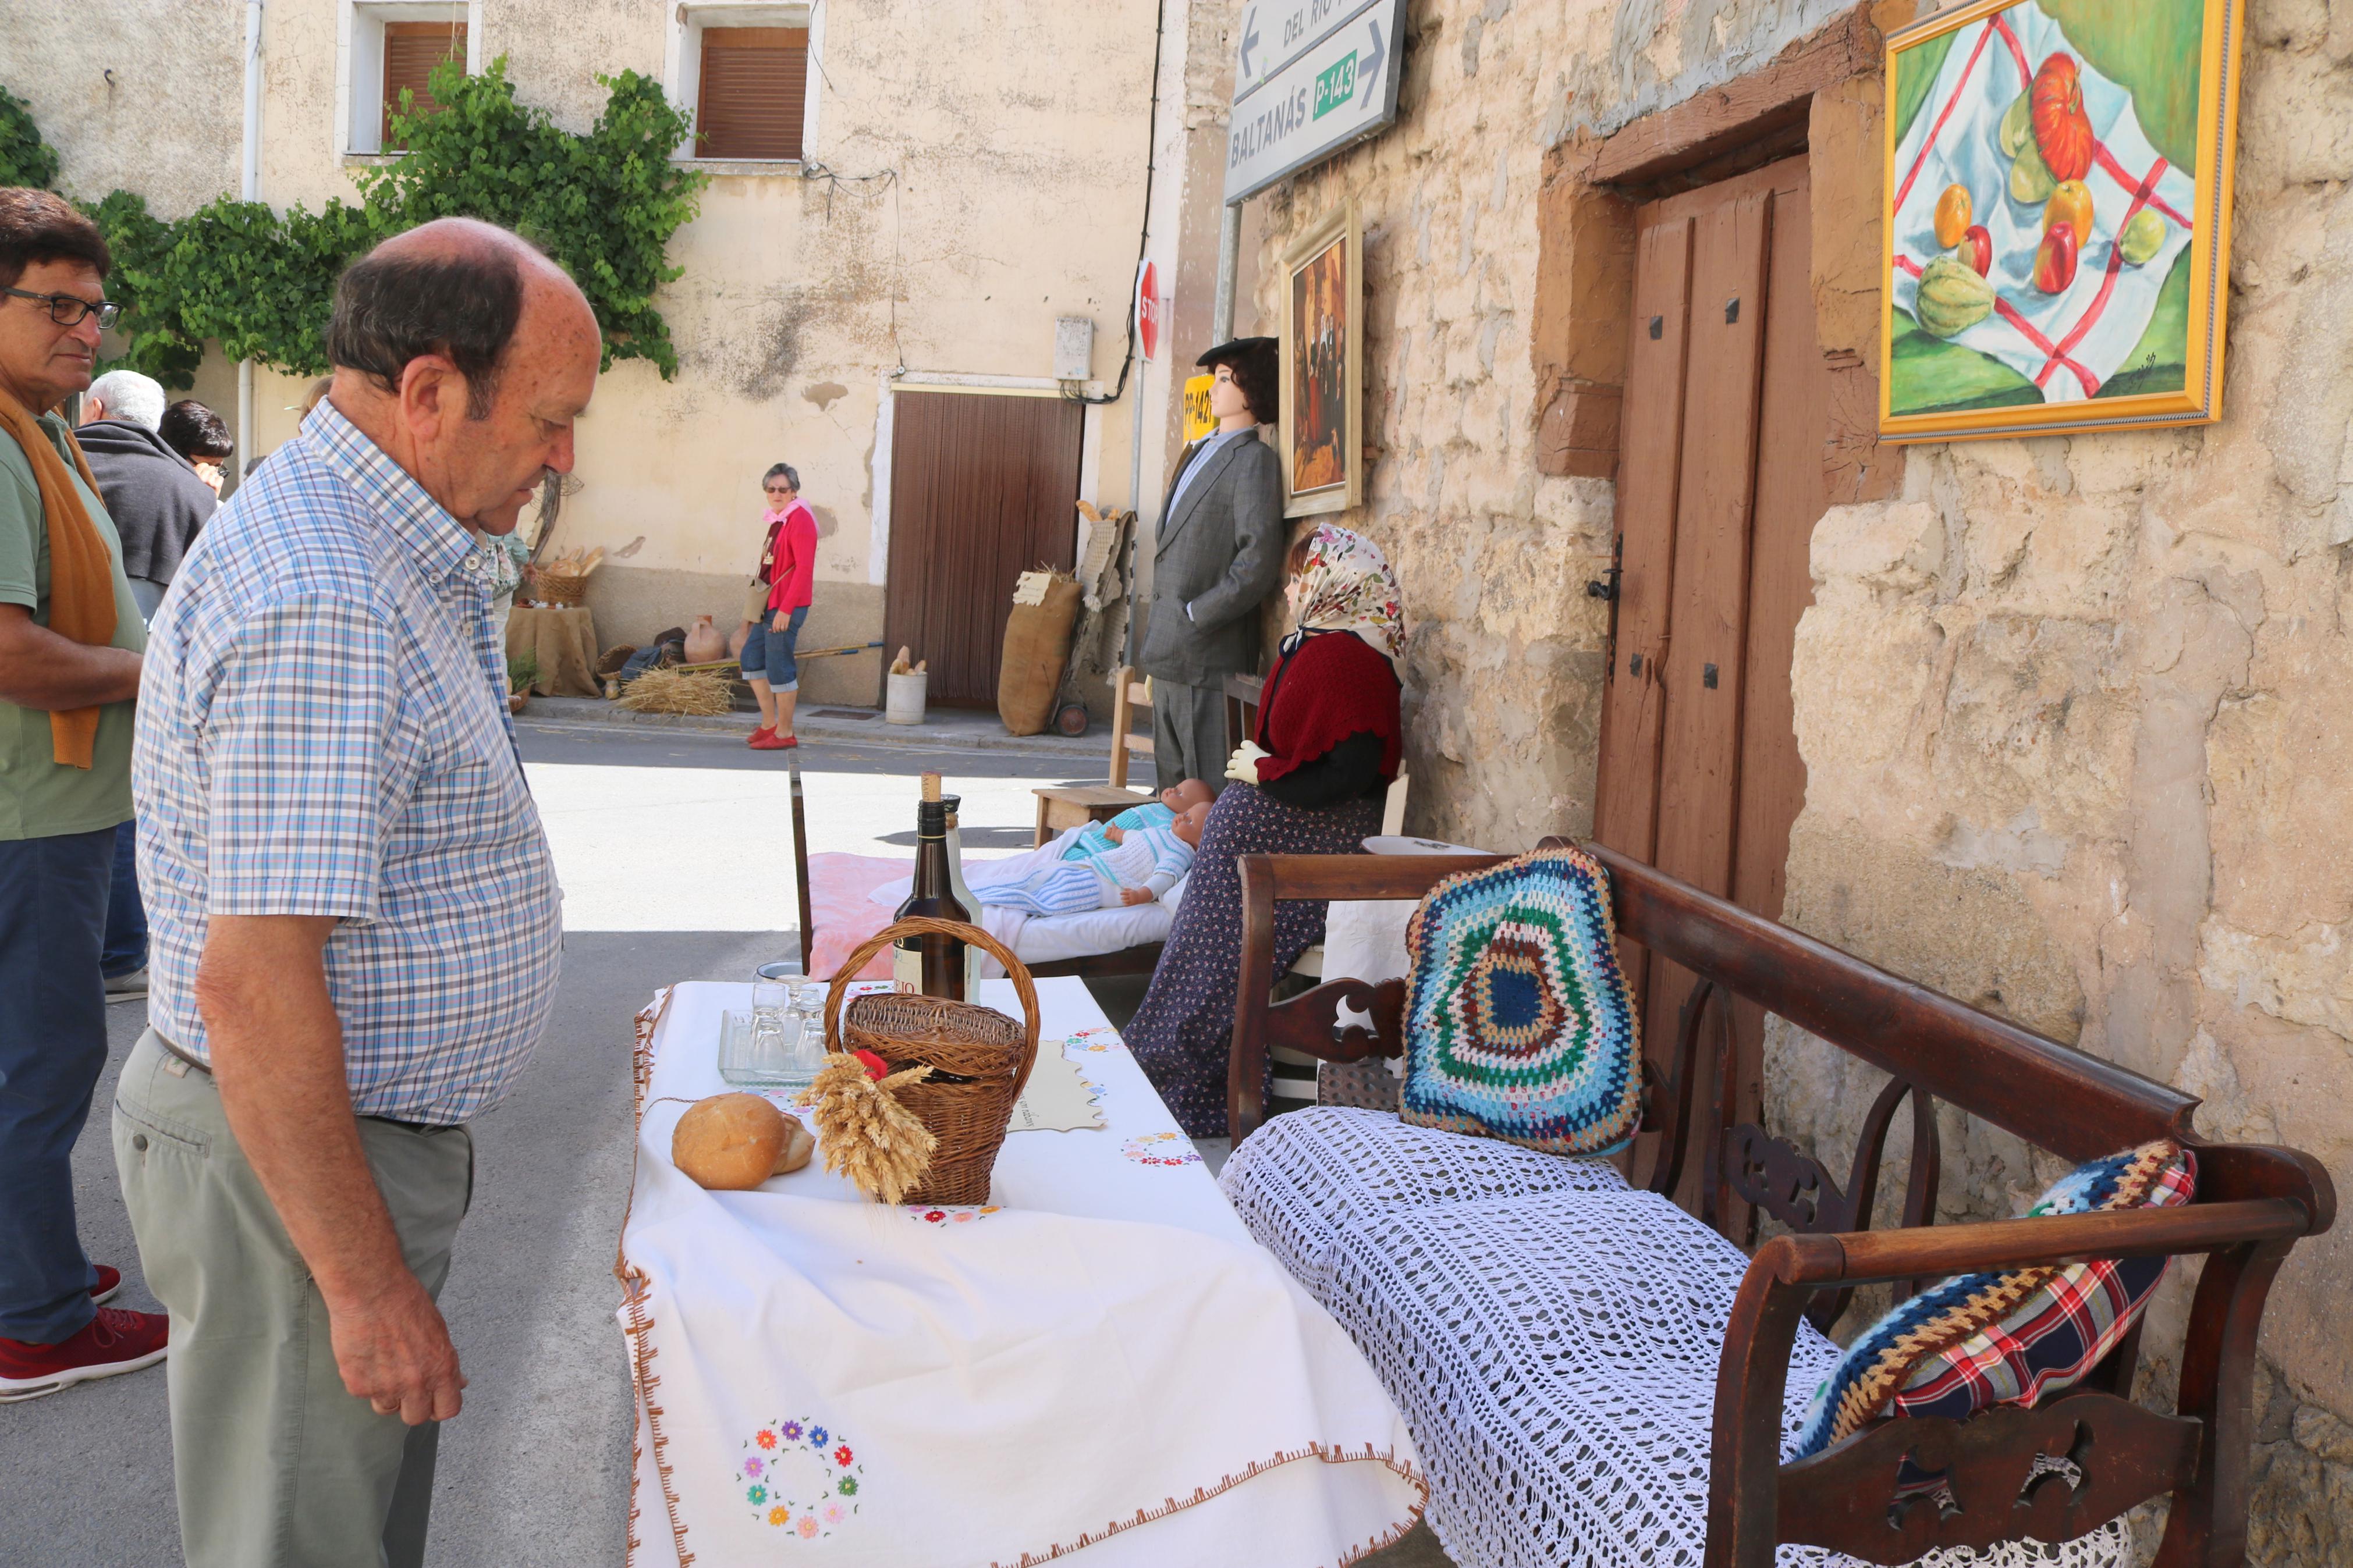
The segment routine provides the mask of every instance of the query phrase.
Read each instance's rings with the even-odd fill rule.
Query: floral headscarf
[[[1304,562],[1289,592],[1296,611],[1295,629],[1283,640],[1283,650],[1292,651],[1307,634],[1348,630],[1390,659],[1402,679],[1405,637],[1399,584],[1379,548],[1363,535],[1328,523],[1317,525],[1310,538]]]

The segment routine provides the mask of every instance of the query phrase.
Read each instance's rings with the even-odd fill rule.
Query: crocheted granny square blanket
[[[1408,927],[1409,985],[1401,1118],[1409,1123],[1504,1140],[1560,1154],[1606,1153],[1631,1137],[1640,1117],[1640,1025],[1617,958],[1607,874],[1598,861],[1575,847],[1540,850],[1498,866],[1450,878],[1425,897]]]

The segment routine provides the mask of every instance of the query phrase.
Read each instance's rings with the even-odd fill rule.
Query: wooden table
[[[1033,847],[1043,846],[1067,828],[1092,821],[1106,821],[1133,807],[1151,803],[1156,795],[1106,784],[1037,790],[1038,805]]]
[[[1314,1568],[1404,1532],[1423,1492],[1409,1436],[1354,1343],[1255,1241],[1080,981],[1039,980],[1040,1047],[1070,1063],[1096,1092],[1103,1127],[1009,1131],[996,1162],[987,1207],[892,1208],[871,1203],[817,1161],[747,1193],[704,1193],[669,1162],[671,1131],[686,1103],[723,1090],[715,1053],[721,1011],[748,1006],[749,984],[683,983],[640,1019],[636,1170],[622,1245],[623,1319],[637,1389],[633,1567],[779,1563],[785,1541],[818,1542],[834,1568],[903,1568],[913,1563],[1076,1561],[1072,1568],[1145,1568],[1245,1557],[1257,1568]],[[1018,1015],[1010,982],[984,982],[978,1001]]]

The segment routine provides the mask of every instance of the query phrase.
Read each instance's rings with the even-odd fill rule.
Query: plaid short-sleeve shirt
[[[341,921],[325,947],[326,979],[343,1026],[348,1082],[359,1114],[436,1123],[461,1122],[499,1101],[522,1066],[549,1011],[560,958],[560,889],[513,743],[483,561],[464,528],[326,402],[201,533],[151,626],[132,757],[141,879],[151,924],[151,1018],[158,1030],[193,1058],[209,1058],[193,984],[211,915],[319,914]]]

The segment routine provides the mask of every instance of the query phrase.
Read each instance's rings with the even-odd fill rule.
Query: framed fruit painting
[[[1880,433],[1893,440],[1929,440],[2204,423],[2221,417],[2238,61],[2244,0],[1975,0],[1889,36],[1885,127],[1886,319],[1883,348]]]

